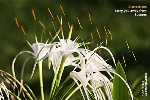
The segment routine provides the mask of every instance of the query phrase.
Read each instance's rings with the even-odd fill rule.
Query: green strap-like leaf
[[[123,81],[116,75],[114,76],[113,85],[113,91],[112,96],[113,94],[113,100],[129,100],[130,99],[129,96],[129,92],[127,87]],[[124,70],[121,64],[119,63],[121,62],[118,62],[116,68],[116,74],[117,72],[120,76],[126,80],[127,80],[126,77]]]

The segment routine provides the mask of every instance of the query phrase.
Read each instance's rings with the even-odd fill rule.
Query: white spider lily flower
[[[31,77],[33,76],[34,71],[36,67],[37,62],[41,61],[42,63],[43,59],[48,58],[48,67],[50,68],[52,62],[54,72],[56,72],[57,68],[59,68],[60,64],[61,64],[62,56],[64,56],[68,59],[65,60],[69,63],[65,63],[65,66],[69,66],[70,64],[74,64],[76,63],[71,63],[74,61],[73,56],[70,60],[69,58],[71,57],[70,55],[74,52],[76,52],[79,46],[79,44],[74,41],[69,40],[65,39],[60,39],[60,42],[55,42],[51,44],[45,43],[40,43],[37,41],[37,37],[36,39],[35,37],[36,41],[35,43],[31,44],[28,42],[29,46],[32,48],[33,52],[29,51],[23,51],[18,54],[14,59],[12,64],[12,68],[13,76],[16,77],[15,75],[14,66],[15,62],[17,58],[17,57],[23,53],[27,53],[32,54],[33,58],[35,58],[36,59],[33,69]],[[75,59],[77,59],[76,57]],[[25,64],[24,65],[25,67]]]
[[[61,52],[64,56],[64,54],[67,56],[72,53],[77,51],[78,47],[79,49],[79,44],[75,42],[75,39],[74,41],[66,39],[60,39],[60,42],[57,43],[58,50],[59,48]]]
[[[74,71],[70,72],[70,77],[76,82],[78,86],[80,85],[78,81],[80,81],[83,86],[84,90],[86,94],[87,99],[90,100],[88,96],[88,92],[86,86],[87,88],[88,82],[86,75],[85,69],[83,69],[79,72]],[[86,100],[83,93],[82,89],[80,87],[80,91],[84,100]]]
[[[106,96],[105,98],[104,92],[104,90],[103,92],[101,88],[104,88],[106,94],[109,100],[112,100],[112,95],[111,94],[113,86],[112,82],[104,75],[103,74],[99,72],[100,73],[93,73],[90,80],[91,84],[92,88],[93,86],[93,90],[95,97],[96,98],[98,98],[95,100],[103,100],[104,99],[105,100]]]
[[[46,55],[48,55],[53,46],[51,44],[47,44],[47,42],[45,43],[39,43],[37,40],[37,38],[35,38],[36,42],[31,45],[29,42],[27,42],[31,48],[32,48],[33,52],[29,51],[23,51],[16,55],[16,56],[13,61],[12,66],[12,72],[14,77],[16,77],[15,74],[14,68],[15,62],[18,56],[22,54],[23,53],[28,53],[32,55],[34,57],[31,57],[36,59],[35,64],[33,68],[32,74],[31,77],[32,77],[36,66],[37,62],[41,61],[42,62],[44,58],[45,60],[45,57],[49,57]],[[25,61],[25,64],[22,66],[26,66],[25,65],[27,61]]]
[[[61,64],[62,56],[65,56],[66,59],[64,67],[67,66],[71,65],[75,65],[74,61],[75,61],[80,58],[76,57],[74,57],[73,53],[78,51],[79,45],[79,44],[74,41],[66,39],[58,39],[60,40],[59,42],[55,42],[53,43],[53,47],[47,56],[48,56],[49,60],[49,62],[50,66],[52,62],[54,72],[56,72],[60,65]]]
[[[33,43],[32,45],[28,42],[29,45],[32,49],[38,61],[39,60],[43,60],[44,57],[48,54],[49,54],[50,50],[52,46],[51,44],[44,43],[40,43],[37,41],[37,37],[36,39],[36,43]]]
[[[83,55],[84,57],[87,61],[86,63],[88,64],[92,64],[93,66],[93,64],[97,66],[91,68],[93,68],[93,71],[94,72],[100,70],[103,68],[107,67],[110,65],[108,64],[107,64],[105,60],[103,58],[93,51],[92,51],[85,49],[80,51]],[[98,68],[94,69],[96,67]],[[91,70],[90,68],[89,71]],[[87,67],[86,69],[88,69]]]
[[[48,59],[49,66],[50,68],[52,62],[54,73],[56,73],[58,67],[61,63],[62,57],[62,55],[59,49],[55,47],[57,46],[54,45],[53,47],[47,56],[48,56]]]
[[[88,91],[92,91],[94,95],[95,100],[106,100],[106,96],[107,94],[107,98],[108,96],[109,100],[112,100],[112,96],[111,94],[113,86],[112,87],[112,82],[110,82],[110,81],[107,77],[100,73],[94,73],[91,75],[87,75],[85,69],[82,69],[82,70],[78,72],[74,71],[73,70],[70,74],[70,77],[76,82],[79,87],[81,86],[80,85],[82,84],[84,91],[84,93],[81,88],[80,89],[80,91],[84,100],[90,100],[90,98],[88,92]],[[85,96],[82,94],[84,94],[85,91],[86,97],[85,99]],[[104,90],[101,89],[104,88]],[[104,94],[106,93],[106,95]]]
[[[109,81],[113,79],[113,74],[117,75],[123,82],[124,80],[124,82],[128,88],[131,95],[132,99],[133,100],[133,97],[132,92],[129,86],[125,80],[118,74],[115,71],[111,66],[112,65],[107,64],[105,60],[99,55],[95,52],[98,48],[96,48],[92,51],[85,49],[78,49],[78,53],[80,57],[79,66],[74,69],[71,73],[70,71],[70,76],[77,84],[79,87],[79,83],[83,85],[83,88],[86,95],[86,98],[89,100],[90,97],[89,96],[88,91],[91,90],[91,88],[94,95],[94,98],[97,100],[106,100],[106,95],[109,100],[112,100],[112,91],[113,85],[111,81]],[[115,60],[111,52],[108,48],[102,46],[99,48],[102,48],[108,51],[110,54],[113,60],[115,65],[116,65]],[[84,94],[80,86],[80,90],[84,100],[85,100]],[[110,75],[106,77],[106,75],[102,74],[102,71],[104,71]],[[78,68],[80,71],[77,72],[76,69]],[[89,88],[90,86],[90,89]],[[102,89],[103,88],[105,89]]]
[[[106,71],[109,75],[112,79],[114,77],[110,74],[111,73],[105,70],[106,69],[110,69],[115,70],[108,64],[107,64],[105,60],[99,55],[94,51],[91,51],[86,49],[82,50],[84,49],[80,50],[80,51],[83,55],[85,60],[86,60],[86,66],[85,64],[86,68],[86,72],[89,73],[97,72],[102,71]]]
[[[0,85],[0,100],[6,100],[6,99],[7,98],[7,100],[9,100],[10,100],[9,95],[10,97],[8,90],[3,82],[1,82]],[[3,94],[4,92],[6,94],[4,95]],[[5,96],[7,96],[5,97],[3,96]]]

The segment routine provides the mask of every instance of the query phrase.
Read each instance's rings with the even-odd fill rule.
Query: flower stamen
[[[97,27],[96,26],[96,31],[98,35],[99,38],[101,39],[100,33]]]
[[[15,18],[15,21],[18,28],[19,28],[19,25],[18,20],[19,19]]]
[[[36,19],[36,18],[33,8],[32,10],[32,14],[34,18],[35,21]]]
[[[26,33],[22,25],[21,28],[21,29],[24,35],[26,35]]]
[[[61,5],[60,4],[60,8],[64,16],[65,16],[65,13]]]
[[[81,29],[82,29],[81,23],[80,22],[78,18],[77,19],[78,23]]]
[[[53,20],[54,18],[54,17],[52,13],[48,7],[48,10],[52,18]]]
[[[92,19],[89,12],[88,11],[88,16],[90,23],[91,25],[92,23]]]

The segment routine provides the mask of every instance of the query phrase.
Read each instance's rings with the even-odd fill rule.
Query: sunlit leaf
[[[113,100],[129,100],[130,99],[129,96],[129,92],[127,87],[123,81],[116,75],[114,76],[113,85],[113,91],[112,96],[113,94]],[[121,62],[118,62],[116,68],[116,72],[126,80],[127,80],[126,77],[124,70],[121,64],[119,63]]]

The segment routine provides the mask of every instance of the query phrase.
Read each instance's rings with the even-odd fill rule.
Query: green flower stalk
[[[42,61],[39,61],[38,63],[39,69],[39,73],[40,83],[41,95],[41,100],[45,100],[44,97],[43,82],[43,78],[42,71]]]

